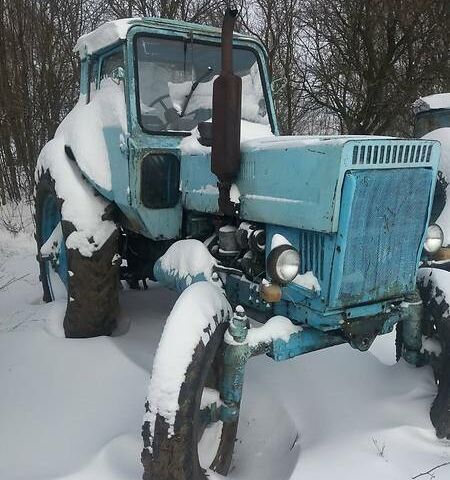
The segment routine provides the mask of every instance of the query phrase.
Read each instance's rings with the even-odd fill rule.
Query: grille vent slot
[[[418,163],[422,164],[430,162],[432,149],[432,145],[424,144],[402,144],[400,145],[362,145],[353,147],[352,162],[353,165],[393,164],[409,164]]]
[[[302,275],[308,271],[312,271],[319,280],[323,280],[324,276],[324,236],[319,233],[307,231],[302,231],[300,234],[300,242],[301,264],[300,270]]]

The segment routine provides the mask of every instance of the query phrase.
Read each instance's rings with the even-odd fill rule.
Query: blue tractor
[[[416,290],[416,277],[423,249],[440,247],[434,226],[428,228],[439,163],[439,143],[427,139],[409,140],[387,137],[335,136],[317,137],[279,136],[263,46],[255,39],[232,32],[237,11],[227,10],[222,29],[160,19],[131,19],[108,23],[79,39],[76,48],[81,57],[80,99],[40,154],[36,172],[36,240],[45,301],[62,296],[68,300],[64,323],[66,337],[86,337],[112,334],[119,309],[119,282],[124,279],[134,288],[152,279],[181,293],[169,316],[154,361],[143,426],[143,451],[144,479],[205,480],[208,468],[225,475],[230,467],[240,411],[245,364],[252,357],[263,353],[278,361],[344,343],[365,352],[377,336],[398,329],[398,355],[418,366],[436,357],[421,344],[425,333],[441,345],[439,369],[450,366],[448,333],[437,335],[434,320],[424,315],[422,301]],[[443,409],[432,419],[440,436],[450,436],[450,411]],[[439,394],[449,405],[449,380],[439,383]],[[251,327],[247,315],[262,325]]]

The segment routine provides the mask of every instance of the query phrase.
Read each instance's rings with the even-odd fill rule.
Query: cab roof
[[[221,35],[221,30],[220,28],[181,21],[149,17],[143,18],[127,18],[106,22],[91,32],[81,36],[78,40],[74,48],[74,52],[78,52],[81,58],[90,55],[118,42],[125,39],[130,28],[134,26],[138,26],[156,28],[186,32],[190,32],[217,37]],[[254,41],[254,38],[238,33],[234,33],[235,37]]]

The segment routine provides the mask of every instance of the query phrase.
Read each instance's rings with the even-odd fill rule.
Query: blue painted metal
[[[207,281],[206,276],[202,273],[192,276],[190,275],[180,276],[177,271],[168,271],[162,267],[160,259],[155,264],[153,270],[154,275],[157,281],[168,288],[176,291],[180,293],[186,289],[189,286],[194,283],[202,281]]]
[[[323,332],[319,330],[311,328],[305,328],[298,332],[299,333],[292,334],[287,342],[280,339],[274,340],[268,349],[267,355],[277,361],[281,361],[318,350],[345,343],[346,341],[338,331]]]
[[[117,175],[113,174],[116,168],[112,165],[114,200],[130,221],[129,227],[138,232],[153,239],[171,239],[180,237],[182,216],[182,202],[185,208],[206,212],[217,211],[217,198],[207,191],[200,195],[202,206],[199,210],[196,203],[189,200],[198,196],[196,190],[201,190],[206,185],[216,186],[217,179],[210,171],[210,156],[200,156],[197,160],[204,164],[205,168],[194,168],[195,158],[181,156],[178,147],[183,137],[179,135],[147,135],[139,125],[137,107],[136,68],[133,43],[135,36],[143,33],[195,41],[205,40],[220,45],[220,30],[182,22],[168,22],[157,19],[147,19],[143,21],[136,21],[128,33],[125,52],[127,76],[126,98],[128,113],[128,127],[129,135],[126,146],[129,154],[127,175],[123,171],[124,161],[117,167]],[[149,209],[143,206],[140,197],[141,186],[140,181],[140,168],[143,157],[150,152],[171,152],[181,157],[181,176],[182,201],[172,209]],[[264,88],[269,92],[270,86],[265,51],[259,42],[245,36],[237,35],[233,42],[236,47],[251,48],[260,59]],[[273,132],[278,132],[271,94],[267,94],[267,104]],[[115,196],[116,189],[123,192],[127,186],[127,198]],[[188,190],[184,189],[186,185],[193,186]]]
[[[340,329],[326,332],[310,327],[305,327],[290,335],[287,341],[281,338],[267,339],[255,344],[248,342],[248,327],[241,313],[235,312],[225,337],[223,374],[221,379],[220,392],[224,404],[220,409],[219,415],[221,420],[227,422],[238,421],[244,377],[245,365],[251,357],[265,354],[278,362],[314,351],[342,344],[347,342]],[[396,323],[402,321],[406,322],[412,319],[411,328],[413,329],[417,322],[418,312],[416,304],[409,304],[403,303],[394,308],[387,315],[380,333],[383,334],[391,332]],[[416,342],[417,333],[416,331],[414,345],[415,351],[420,350]]]
[[[272,305],[266,302],[260,297],[259,284],[250,281],[242,277],[238,277],[234,275],[228,275],[226,281],[225,290],[226,288],[227,297],[233,305],[243,305],[258,311],[266,315],[270,315],[273,311]]]
[[[348,172],[344,183],[342,199],[342,211],[338,233],[332,272],[329,305],[335,307],[366,303],[374,300],[399,297],[415,290],[415,281],[417,266],[417,257],[422,248],[421,242],[428,220],[429,195],[421,193],[431,191],[433,178],[431,169],[421,168],[419,169],[393,169],[380,172],[373,170]]]
[[[43,245],[48,239],[54,230],[61,221],[61,213],[55,197],[49,195],[45,198],[42,211],[41,224],[41,245]],[[68,283],[68,262],[67,251],[64,240],[62,239],[58,250],[56,259],[45,261],[45,268],[47,275],[47,281],[51,291],[53,291],[51,281],[50,269],[53,269],[58,275],[67,289]]]
[[[337,233],[341,204],[341,193],[346,173],[350,170],[366,170],[405,169],[421,167],[429,168],[435,172],[439,161],[439,149],[436,142],[368,137],[361,140],[354,137],[294,137],[252,142],[245,144],[242,149],[241,168],[236,184],[241,194],[240,205],[240,216],[247,220],[317,232]],[[204,212],[217,212],[217,194],[213,189],[218,179],[210,172],[210,154],[182,156],[182,192],[186,208]],[[416,163],[416,156],[414,152],[421,152]],[[399,151],[404,152],[400,162]],[[353,163],[355,153],[358,161]],[[408,159],[403,160],[407,151]]]
[[[402,357],[409,363],[418,366],[420,366],[426,363],[426,359],[422,351],[422,338],[423,330],[422,325],[424,314],[423,304],[419,293],[415,292],[414,294],[406,298],[403,304],[405,309],[407,309],[409,313],[404,319],[402,329]]]

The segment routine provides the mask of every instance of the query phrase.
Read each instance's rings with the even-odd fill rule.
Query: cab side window
[[[91,60],[89,63],[89,79],[88,102],[95,96],[96,88],[97,90],[98,72],[98,60],[94,59],[96,60]]]
[[[108,80],[113,78],[113,73],[117,67],[123,67],[124,64],[123,51],[121,50],[113,53],[103,58],[102,60],[100,76],[99,88],[102,88],[102,84],[105,84]]]

